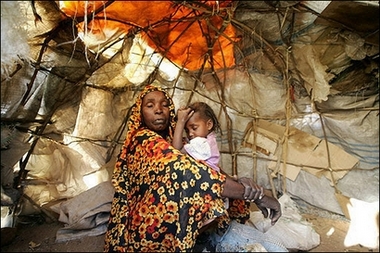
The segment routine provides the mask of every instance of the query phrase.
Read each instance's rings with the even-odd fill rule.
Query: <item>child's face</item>
[[[202,137],[206,138],[212,128],[213,124],[211,119],[206,120],[206,119],[200,117],[199,112],[195,112],[187,122],[186,121],[185,130],[187,135],[190,140],[196,137]]]
[[[141,107],[142,113],[142,118],[146,126],[151,130],[158,132],[164,131],[168,128],[169,124],[170,109],[169,108],[170,103],[162,91],[152,91],[146,95],[143,99]]]

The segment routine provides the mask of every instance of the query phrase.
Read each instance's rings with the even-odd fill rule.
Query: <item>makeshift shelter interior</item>
[[[222,129],[217,141],[222,155],[221,166],[227,173],[252,177],[280,200],[284,208],[282,221],[300,225],[291,212],[294,199],[300,199],[316,207],[348,217],[351,223],[345,242],[347,246],[360,245],[373,249],[379,248],[379,1],[234,1],[1,1],[1,191],[2,228],[16,226],[18,215],[27,215],[37,211],[58,213],[61,221],[68,225],[57,234],[57,240],[66,241],[86,235],[98,235],[105,232],[113,189],[109,183],[116,157],[124,141],[126,117],[138,91],[145,85],[155,83],[169,89],[177,109],[194,101],[206,101],[217,113]],[[294,227],[279,226],[269,230],[266,223],[252,211],[252,220],[256,227],[279,238],[290,249],[308,250],[318,245],[319,239],[314,230],[290,240],[282,235]]]

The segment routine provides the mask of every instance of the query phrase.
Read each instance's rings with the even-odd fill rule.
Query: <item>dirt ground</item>
[[[43,215],[32,217],[20,218],[17,228],[10,228],[6,229],[2,228],[1,239],[1,252],[102,252],[104,240],[104,235],[83,238],[79,240],[74,240],[62,243],[55,243],[56,231],[65,225],[59,222],[47,222]],[[326,211],[317,209],[309,206],[300,210],[304,219],[312,224],[315,230],[320,236],[320,244],[307,252],[379,252],[379,249],[371,249],[358,245],[346,248],[344,245],[344,239],[347,233],[350,223],[345,217],[336,214],[332,214]],[[334,233],[330,234],[329,232],[331,228],[334,228]],[[9,243],[6,245],[2,244]]]

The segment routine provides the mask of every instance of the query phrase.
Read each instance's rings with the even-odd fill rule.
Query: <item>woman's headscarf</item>
[[[173,136],[176,123],[175,118],[175,107],[172,99],[166,91],[162,88],[158,86],[152,85],[147,85],[138,96],[135,103],[131,108],[131,110],[127,124],[128,129],[127,131],[126,138],[124,144],[125,147],[129,146],[130,141],[135,134],[137,130],[143,126],[142,116],[141,109],[143,98],[149,93],[155,91],[159,91],[163,92],[166,98],[168,99],[169,103],[170,116],[169,121],[169,127],[168,132],[167,141],[171,143]]]
[[[175,107],[172,99],[167,92],[162,88],[158,86],[150,84],[144,87],[144,88],[138,96],[135,102],[130,109],[129,115],[127,123],[127,132],[125,140],[117,161],[115,165],[112,177],[112,183],[117,191],[123,191],[122,189],[126,186],[122,175],[123,171],[121,165],[123,161],[126,161],[127,151],[129,148],[134,137],[139,130],[144,128],[143,120],[142,115],[142,102],[144,97],[149,93],[155,91],[162,91],[169,102],[169,119],[168,134],[165,139],[171,144],[176,124],[175,117]]]

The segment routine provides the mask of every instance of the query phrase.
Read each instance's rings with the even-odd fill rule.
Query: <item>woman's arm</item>
[[[252,179],[246,178],[239,179],[244,181],[244,183],[242,183],[229,176],[226,176],[226,179],[223,190],[221,194],[224,198],[225,197],[236,199],[242,199],[253,202],[254,201],[260,198],[264,193],[264,192],[263,188],[254,183]]]
[[[237,199],[245,199],[243,200],[254,202],[261,211],[265,218],[269,217],[271,220],[271,224],[274,225],[282,215],[281,206],[278,200],[270,196],[265,195],[264,189],[255,183],[249,178],[239,178],[236,182],[235,178],[227,176],[224,185],[221,195],[224,197],[227,197]]]

